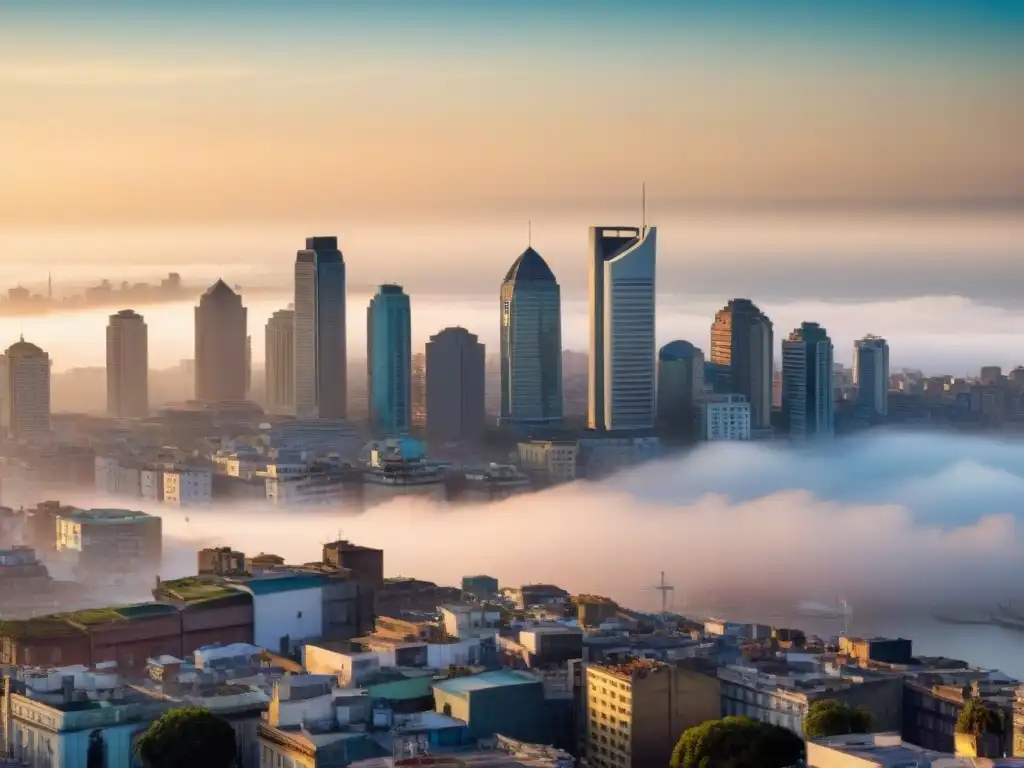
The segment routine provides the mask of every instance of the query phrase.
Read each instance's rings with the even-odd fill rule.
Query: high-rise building
[[[560,287],[546,262],[536,250],[529,246],[515,261],[507,272],[500,289],[501,314],[500,327],[500,423],[518,429],[556,426],[562,422],[563,412]]]
[[[672,432],[693,431],[696,402],[704,395],[704,356],[702,351],[689,342],[678,340],[667,344],[660,349],[658,357],[658,387],[657,396],[659,425]]]
[[[590,282],[589,428],[597,430],[624,430],[647,429],[654,426],[656,413],[655,322],[656,227],[642,228],[594,227],[590,229]]]
[[[805,322],[782,342],[783,376],[782,407],[790,435],[802,438],[834,435],[834,415],[835,397],[833,383],[833,345],[825,330],[817,323]]]
[[[411,374],[411,423],[413,428],[423,429],[427,425],[427,405],[426,352],[419,352],[412,355]]]
[[[148,328],[142,316],[129,308],[111,315],[106,331],[106,360],[107,412],[111,417],[142,417],[148,415]]]
[[[460,327],[449,327],[432,336],[426,346],[427,435],[430,441],[448,442],[480,439],[483,432],[485,420],[485,346],[479,342],[477,336]]]
[[[267,323],[265,330],[265,360],[266,400],[268,411],[280,413],[293,413],[295,406],[295,375],[294,366],[295,344],[295,312],[289,309],[275,311]]]
[[[868,417],[885,417],[888,413],[888,396],[890,369],[889,364],[889,346],[885,339],[877,336],[870,335],[854,342],[853,384],[857,389],[857,407],[859,412]]]
[[[0,360],[0,402],[2,406],[2,425],[8,436],[15,439],[45,437],[51,430],[51,409],[50,384],[51,364],[49,356],[37,346],[21,339],[9,348]]]
[[[745,395],[750,403],[752,430],[763,430],[771,427],[773,364],[773,325],[767,317],[750,299],[732,299],[717,313],[711,328],[711,344],[710,359],[712,363],[730,367],[730,387],[734,393]]]
[[[295,378],[294,393],[296,414],[303,418],[344,419],[347,415],[346,267],[335,237],[312,237],[306,239],[306,248],[297,252],[294,275],[295,302],[294,361]]]
[[[195,398],[200,401],[213,403],[245,400],[246,395],[247,369],[247,311],[239,295],[222,280],[218,280],[203,294],[195,311]]]
[[[399,285],[385,284],[380,287],[368,306],[367,315],[367,359],[371,425],[378,434],[397,436],[408,432],[411,422],[411,318],[409,297]]]

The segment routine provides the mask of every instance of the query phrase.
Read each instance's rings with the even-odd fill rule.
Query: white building
[[[201,469],[183,469],[168,470],[163,473],[163,498],[165,502],[181,506],[185,506],[209,503],[212,499],[212,474],[209,470]]]
[[[117,417],[142,417],[148,414],[148,330],[143,317],[130,309],[125,309],[110,316],[106,336],[107,415]]]
[[[743,395],[733,394],[705,395],[698,407],[699,438],[708,441],[744,441],[751,439],[751,410],[749,400]]]
[[[303,645],[306,641],[321,637],[323,633],[323,590],[328,581],[327,577],[319,574],[287,573],[279,575],[268,575],[237,584],[235,588],[253,594],[253,631],[255,644],[272,652],[290,652],[292,648]]]
[[[461,640],[495,636],[500,628],[501,616],[500,612],[492,610],[486,610],[476,606],[468,605],[450,605],[441,607],[441,614],[446,636],[450,638],[457,638]]]
[[[140,471],[140,489],[141,497],[148,500],[159,501],[163,501],[164,481],[164,473],[162,469],[154,468],[145,468]]]
[[[51,363],[49,356],[40,348],[22,339],[9,347],[0,360],[0,397],[2,426],[10,438],[37,438],[49,435],[51,427],[50,373]]]
[[[599,430],[652,429],[656,420],[655,277],[656,267],[656,228],[645,226],[641,229],[618,227],[593,227],[590,231],[591,254],[590,285],[589,428]]]

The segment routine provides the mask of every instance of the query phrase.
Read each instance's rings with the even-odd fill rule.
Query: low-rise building
[[[720,685],[712,665],[698,662],[667,664],[651,660],[633,660],[615,665],[588,665],[584,666],[585,734],[583,746],[588,764],[600,768],[620,768],[667,765],[680,734],[688,728],[720,716]]]
[[[479,599],[484,600],[490,599],[497,595],[499,588],[499,583],[497,579],[493,577],[485,575],[474,575],[462,577],[461,586],[463,591],[470,594]]]
[[[517,455],[519,466],[528,473],[538,475],[554,484],[570,482],[577,478],[577,459],[579,452],[579,444],[575,441],[535,440],[517,443]]]
[[[206,504],[212,502],[212,474],[210,470],[204,469],[190,469],[180,468],[163,472],[163,500],[167,503],[180,506],[188,506]]]
[[[465,639],[485,637],[492,637],[496,635],[501,625],[501,615],[499,611],[474,605],[447,605],[441,607],[441,615],[446,635],[450,638]]]
[[[901,740],[898,733],[873,733],[844,735],[809,741],[807,745],[806,762],[808,768],[915,768],[919,766],[933,768],[1022,768],[1024,762],[1018,758],[977,758],[973,756],[959,756],[927,749]]]
[[[459,719],[468,724],[470,739],[487,738],[500,734],[525,741],[545,742],[548,731],[546,717],[544,685],[540,678],[525,672],[513,670],[498,670],[479,674],[454,677],[439,681],[434,686],[435,710],[439,713]]]
[[[703,441],[746,441],[751,439],[751,411],[749,401],[745,395],[735,394],[706,394],[698,404],[698,436]]]
[[[69,509],[59,513],[56,519],[57,536],[56,548],[69,562],[81,579],[87,581],[139,577],[148,581],[150,576],[158,572],[162,555],[162,519],[142,512],[122,509]]]

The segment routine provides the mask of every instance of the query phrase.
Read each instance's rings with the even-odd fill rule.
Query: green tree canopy
[[[812,702],[808,708],[804,722],[804,733],[807,739],[815,739],[850,734],[871,733],[874,727],[874,719],[871,713],[861,708],[855,708],[834,699],[823,699]]]
[[[227,721],[214,715],[207,708],[185,707],[168,711],[152,724],[136,744],[136,754],[139,760],[149,768],[179,768],[184,765],[193,768],[232,768],[236,765],[237,747],[233,728]]]
[[[993,709],[984,704],[980,699],[972,698],[965,705],[958,718],[956,726],[956,732],[976,736],[987,733],[1002,735],[1004,727],[1003,713],[997,709]]]
[[[689,729],[683,733],[673,752],[670,764],[671,768],[788,768],[796,764],[804,756],[804,743],[802,739],[786,728],[757,721],[744,717],[727,717],[722,719],[709,721]]]

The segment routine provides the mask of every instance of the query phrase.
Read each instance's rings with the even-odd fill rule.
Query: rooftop
[[[224,598],[236,594],[238,591],[228,586],[218,577],[197,576],[161,582],[160,588],[168,597],[188,603],[195,603]]]
[[[595,665],[595,669],[604,673],[631,680],[634,676],[645,674],[667,666],[662,662],[652,659],[635,659],[617,664],[609,664]]]
[[[159,519],[141,511],[133,510],[109,508],[87,509],[68,508],[60,512],[60,518],[67,520],[82,523],[118,523]]]
[[[542,281],[556,284],[556,279],[546,261],[532,247],[528,247],[512,264],[504,279],[505,284],[511,282],[517,283],[524,281]]]
[[[528,673],[515,670],[503,669],[467,676],[450,678],[435,683],[434,687],[445,693],[460,696],[469,694],[475,691],[525,684],[541,684],[539,679]]]
[[[251,592],[255,595],[264,595],[292,591],[296,591],[321,587],[330,580],[328,574],[287,573],[261,576],[239,582],[237,587]]]
[[[872,734],[854,734],[814,740],[808,743],[808,760],[813,759],[829,752],[834,752],[857,759],[859,764],[889,768],[898,768],[908,766],[919,766],[931,768],[1005,768],[1024,767],[1024,758],[998,758],[994,759],[958,757],[925,749],[902,741],[898,733],[876,733]]]

